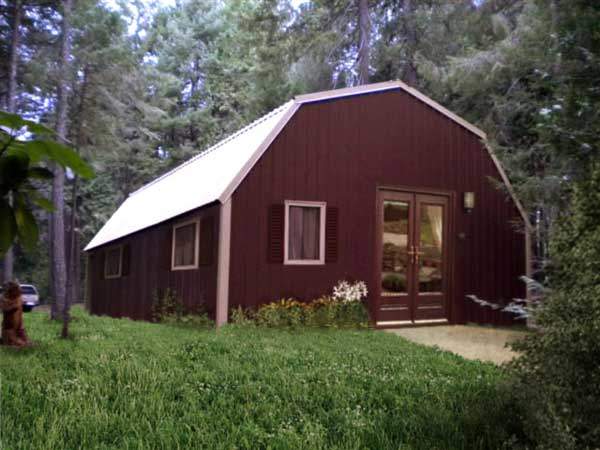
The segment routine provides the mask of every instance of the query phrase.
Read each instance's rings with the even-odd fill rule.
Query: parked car
[[[32,310],[32,309],[40,304],[39,294],[35,286],[27,284],[21,284],[20,287],[22,292],[23,302],[23,309],[26,313]],[[0,295],[2,292],[2,287],[0,287]]]
[[[28,312],[32,310],[32,309],[40,304],[39,294],[35,286],[24,284],[20,285],[23,296],[23,310]]]

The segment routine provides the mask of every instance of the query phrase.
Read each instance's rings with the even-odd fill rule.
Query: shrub
[[[184,314],[184,307],[183,302],[179,299],[174,290],[167,288],[162,294],[158,289],[153,293],[152,300],[152,320],[156,322],[164,322],[179,318]]]
[[[245,309],[239,306],[231,310],[231,321],[233,324],[244,325],[254,324],[254,323],[251,311],[249,309]]]
[[[600,169],[597,169],[591,179],[579,185],[574,192],[573,213],[564,218],[555,235],[552,244],[552,267],[549,274],[551,292],[540,307],[533,313],[537,329],[529,337],[513,345],[522,355],[509,366],[514,379],[516,397],[524,418],[528,438],[535,445],[545,448],[599,448],[600,442],[600,217]]]
[[[209,319],[207,314],[203,312],[200,308],[192,313],[188,311],[183,303],[174,290],[166,288],[161,296],[159,289],[155,291],[152,297],[152,321],[162,323],[191,325],[199,327],[209,327],[213,325],[213,321]]]

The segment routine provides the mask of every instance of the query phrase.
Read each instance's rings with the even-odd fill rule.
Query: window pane
[[[174,265],[175,267],[184,266],[192,266],[196,264],[195,257],[196,223],[186,225],[176,228],[175,233],[175,250]]]
[[[288,258],[291,260],[320,260],[320,221],[321,207],[290,206],[288,218],[289,222],[289,229]]]
[[[408,250],[409,208],[409,204],[405,202],[385,201],[384,206],[383,231],[382,242],[383,242],[382,263],[382,292],[384,296],[403,294],[407,294],[407,279],[409,260]]]
[[[443,244],[442,240],[443,236],[443,207],[439,205],[424,205],[421,207],[420,230],[420,249],[422,253],[418,270],[419,284],[419,292],[441,292],[443,287],[443,275],[442,254]]]
[[[120,271],[120,248],[114,248],[107,251],[106,256],[106,268],[105,272],[106,276],[115,276],[119,275]]]

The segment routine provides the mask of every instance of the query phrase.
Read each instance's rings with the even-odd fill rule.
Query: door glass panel
[[[425,205],[421,205],[419,246],[418,283],[420,293],[442,292],[443,280],[443,241],[443,206],[439,205]]]
[[[409,243],[409,204],[405,202],[393,201],[384,201],[383,233],[382,272],[382,295],[389,296],[407,294],[408,290],[407,284],[409,263],[408,247]]]

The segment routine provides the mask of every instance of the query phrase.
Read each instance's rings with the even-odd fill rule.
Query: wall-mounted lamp
[[[475,193],[473,192],[464,192],[463,199],[463,205],[466,212],[469,213],[474,209],[475,203]]]

